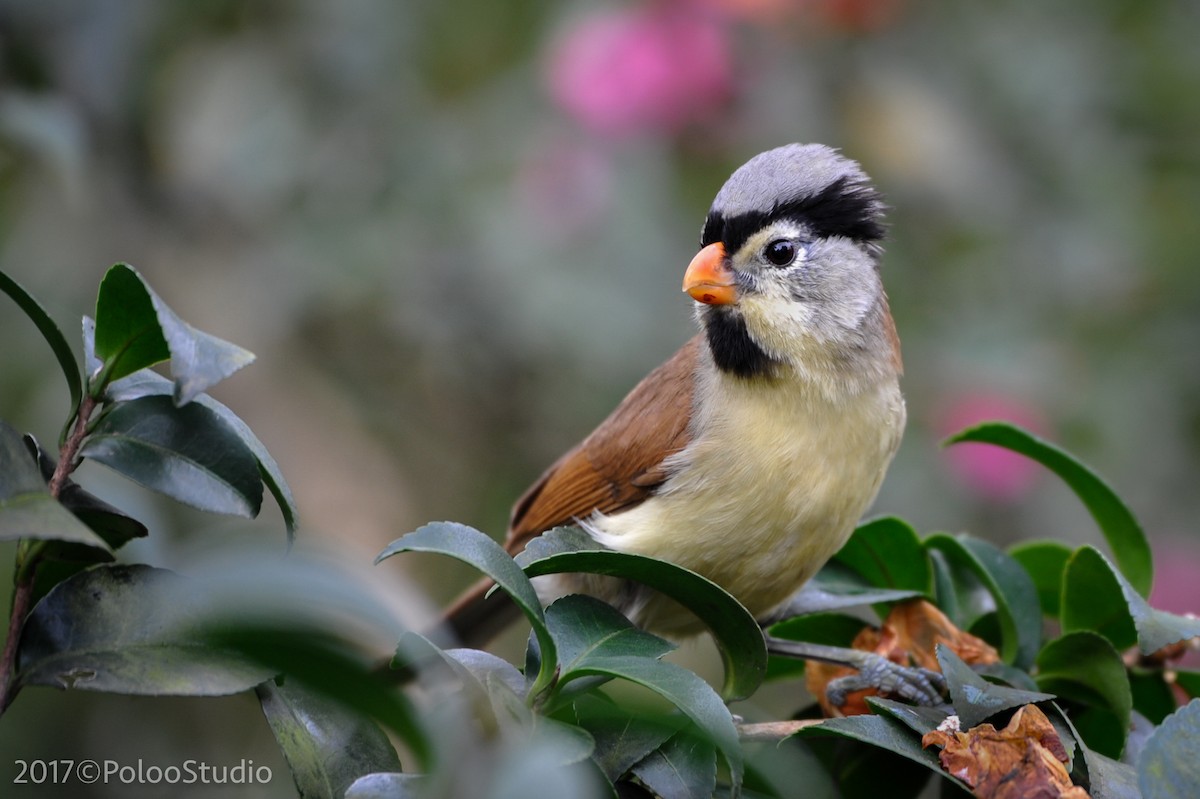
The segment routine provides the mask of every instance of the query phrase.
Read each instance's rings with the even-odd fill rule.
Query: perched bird
[[[601,425],[542,474],[514,506],[505,548],[515,555],[536,535],[561,524],[578,524],[607,548],[665,559],[702,574],[723,587],[760,619],[789,598],[842,546],[877,493],[905,426],[905,406],[899,385],[902,366],[899,341],[880,278],[883,204],[858,165],[827,146],[791,144],[759,154],[734,172],[715,197],[704,224],[698,252],[684,273],[683,288],[693,299],[700,333],[640,382]],[[555,574],[546,594],[585,592],[609,601],[640,626],[676,639],[702,631],[702,621],[653,590],[609,577]],[[446,620],[467,645],[480,645],[517,615],[508,599],[481,583],[450,609]]]

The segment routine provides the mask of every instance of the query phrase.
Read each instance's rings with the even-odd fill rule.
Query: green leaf
[[[948,716],[947,710],[941,707],[937,707],[913,705],[876,696],[866,698],[867,704],[881,715],[887,715],[901,722],[922,736],[940,726]]]
[[[212,645],[196,638],[190,626],[196,620],[189,605],[173,600],[182,595],[181,578],[171,572],[142,565],[113,565],[88,568],[56,586],[33,610],[25,625],[19,645],[17,682],[21,685],[42,685],[135,695],[224,695],[244,691],[270,677],[272,672],[226,648]]]
[[[617,781],[636,764],[674,735],[680,729],[682,721],[659,713],[643,713],[625,706],[619,707],[594,695],[585,695],[577,698],[571,707],[576,725],[588,732],[596,744],[593,759],[611,783]]]
[[[262,482],[255,459],[236,432],[218,416],[206,407],[196,404],[177,407],[167,397],[149,396],[116,405],[99,420],[81,449],[81,455],[102,463],[143,485],[201,510],[250,517],[256,516],[261,507]]]
[[[1200,739],[1200,700],[1193,701],[1169,716],[1147,742],[1137,768],[1138,785],[1145,799],[1194,799],[1200,786],[1200,760],[1197,756],[1197,743]]]
[[[1064,631],[1092,629],[1108,638],[1118,650],[1136,643],[1143,654],[1149,654],[1180,641],[1200,636],[1200,619],[1185,617],[1152,608],[1141,595],[1112,565],[1102,553],[1086,545],[1075,552],[1068,564],[1064,582],[1062,624]]]
[[[670,597],[691,611],[708,626],[719,649],[725,668],[723,694],[728,700],[745,698],[754,692],[765,677],[767,658],[764,640],[756,620],[740,603],[716,584],[697,574],[672,563],[642,556],[603,549],[580,528],[560,527],[545,533],[532,541],[517,559],[530,577],[563,572],[581,572],[614,576],[642,583]]]
[[[1060,612],[1060,604],[1065,567],[1072,553],[1071,548],[1061,542],[1048,540],[1023,542],[1010,548],[1009,555],[1023,567],[1033,580],[1042,612],[1046,615],[1057,618]]]
[[[1134,667],[1128,673],[1134,710],[1146,717],[1151,724],[1158,725],[1169,715],[1177,709],[1178,704],[1172,686],[1167,681],[1163,672],[1156,669],[1143,669]]]
[[[938,644],[937,655],[941,670],[946,679],[954,710],[959,717],[962,729],[968,729],[976,726],[999,712],[1024,705],[1053,699],[1054,695],[1016,689],[988,682],[976,673],[946,646]]]
[[[556,643],[560,665],[558,685],[553,704],[558,705],[573,695],[592,688],[605,680],[595,677],[576,681],[574,671],[586,668],[589,659],[619,656],[646,657],[656,659],[675,649],[676,645],[636,627],[607,603],[587,595],[568,595],[558,600],[545,609],[547,626]],[[537,660],[535,656],[526,666],[527,672]],[[530,639],[531,646],[536,646],[536,639]]]
[[[1019,564],[990,543],[965,535],[953,537],[943,534],[935,534],[926,539],[926,546],[939,551],[956,567],[970,571],[987,589],[994,603],[1002,634],[1000,649],[1003,660],[1023,668],[1032,663],[1040,645],[1041,633],[1041,614],[1033,581]]]
[[[684,730],[674,735],[632,768],[632,772],[648,788],[661,799],[692,799],[696,797],[711,796],[716,786],[717,769],[715,749],[711,743]]]
[[[67,382],[70,393],[72,409],[78,408],[82,397],[82,384],[79,365],[72,350],[63,334],[53,320],[36,299],[8,275],[0,270],[0,290],[9,296],[33,322],[51,348]]]
[[[545,616],[535,591],[527,576],[499,544],[481,532],[461,524],[450,522],[438,522],[428,524],[392,542],[375,559],[376,564],[398,553],[409,551],[433,552],[450,556],[469,564],[483,572],[511,597],[530,622],[539,645],[541,654],[541,667],[531,689],[531,696],[537,696],[551,684],[558,667],[558,662],[555,644],[546,625]]]
[[[1115,493],[1093,472],[1065,451],[1012,425],[999,422],[989,422],[966,430],[948,439],[946,443],[975,442],[997,445],[1022,454],[1038,462],[1058,475],[1082,501],[1097,523],[1111,548],[1123,574],[1142,596],[1147,596],[1152,586],[1153,570],[1152,555],[1148,541],[1138,521]]]
[[[138,370],[167,360],[171,354],[161,328],[149,290],[139,274],[126,264],[116,264],[108,270],[100,285],[96,309],[95,354],[104,364],[107,380],[114,380]]]
[[[851,717],[827,719],[819,725],[803,728],[796,735],[801,738],[818,738],[832,735],[859,741],[888,751],[926,767],[939,775],[965,788],[965,784],[943,770],[935,750],[922,748],[920,737],[916,735],[905,725],[888,717],[877,715],[856,715]]]
[[[1122,595],[1119,580],[1103,555],[1093,548],[1085,546],[1075,551],[1068,561],[1064,572],[1060,615],[1063,632],[1093,631],[1104,636],[1120,651],[1136,644],[1137,634],[1127,603]]]
[[[865,606],[878,606],[924,595],[920,591],[871,587],[841,564],[836,562],[827,564],[780,608],[772,616],[779,619]]]
[[[0,421],[0,540],[36,539],[68,542],[95,548],[105,553],[111,560],[111,550],[107,543],[51,496],[36,461],[30,454],[20,434],[5,422]]]
[[[1036,680],[1041,689],[1090,709],[1091,722],[1084,724],[1080,713],[1073,714],[1076,726],[1080,727],[1089,746],[1112,757],[1119,757],[1124,746],[1133,706],[1132,695],[1125,667],[1120,655],[1107,639],[1095,633],[1084,631],[1068,633],[1046,645],[1038,655]]]
[[[914,591],[926,595],[932,593],[932,573],[929,558],[915,530],[904,520],[894,517],[883,517],[860,525],[834,559],[852,569],[874,586]]]
[[[298,507],[280,468],[265,446],[245,422],[226,406],[206,394],[197,394],[192,401],[212,411],[234,431],[256,459],[261,478],[279,505],[290,541],[293,537],[298,524]],[[150,370],[142,370],[109,385],[105,397],[111,402],[125,402],[148,396],[171,396],[174,389],[173,382]]]
[[[1083,759],[1083,786],[1088,792],[1091,799],[1143,799],[1137,784],[1137,774],[1131,766],[1108,757],[1091,749],[1085,742],[1074,725],[1070,717],[1054,703],[1055,714],[1051,716],[1052,721],[1059,720],[1055,725],[1057,730],[1060,723],[1066,726],[1077,744]]]
[[[729,711],[721,699],[705,681],[692,672],[668,662],[639,657],[618,656],[589,658],[585,667],[577,667],[573,673],[576,678],[593,675],[624,679],[649,689],[671,702],[693,721],[699,729],[721,752],[729,767],[734,786],[740,786],[743,772],[743,758],[735,727]]]
[[[287,761],[299,794],[305,797],[341,797],[359,777],[383,771],[401,771],[401,763],[388,739],[373,721],[293,681],[280,685],[267,681],[255,689],[269,725]]]
[[[608,604],[589,596],[576,594],[563,597],[546,608],[546,624],[557,645],[562,679],[567,680],[573,669],[585,667],[590,659],[619,656],[640,657],[657,659],[676,648],[674,644],[636,627]]]
[[[109,270],[101,284],[96,313],[95,354],[105,363],[107,380],[112,381],[170,358],[170,370],[175,385],[174,400],[177,405],[185,405],[197,395],[252,362],[255,356],[247,350],[199,330],[186,323],[157,295],[134,269],[126,264],[116,264]]]

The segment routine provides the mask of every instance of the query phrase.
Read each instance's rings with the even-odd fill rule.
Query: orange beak
[[[726,253],[722,243],[716,242],[701,249],[691,261],[685,273],[682,289],[698,302],[711,305],[727,305],[736,303],[738,299],[733,273],[726,264]]]

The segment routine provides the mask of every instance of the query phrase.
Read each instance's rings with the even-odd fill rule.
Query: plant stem
[[[8,628],[3,651],[0,655],[0,716],[4,713],[15,697],[13,678],[15,677],[17,650],[24,623],[32,605],[37,567],[41,557],[41,549],[24,540],[20,543],[14,569],[14,587]],[[86,394],[82,399],[72,432],[62,447],[56,468],[49,482],[49,493],[57,499],[67,478],[76,466],[76,457],[87,433],[88,423],[97,403],[95,398]]]
[[[29,611],[33,593],[34,582],[32,578],[17,584],[14,590],[11,613],[3,653],[0,657],[0,716],[5,711],[15,696],[12,684],[16,663],[17,647],[25,619]]]
[[[737,729],[740,740],[744,742],[757,742],[778,743],[802,729],[819,724],[824,720],[820,719],[805,719],[807,720],[767,722],[748,724],[738,724]]]

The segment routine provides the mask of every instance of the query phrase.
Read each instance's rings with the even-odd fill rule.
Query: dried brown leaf
[[[1061,740],[1050,721],[1036,705],[1026,705],[1018,709],[1003,731],[986,722],[965,732],[938,729],[927,733],[922,740],[923,746],[942,746],[939,758],[943,768],[972,787],[974,795],[983,799],[1089,799],[1083,788],[1072,784],[1066,766],[1067,755]]]

